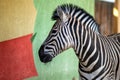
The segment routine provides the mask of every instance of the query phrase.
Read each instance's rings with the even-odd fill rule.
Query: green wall
[[[40,62],[38,55],[38,50],[40,47],[40,46],[47,36],[50,30],[54,23],[55,22],[51,20],[52,13],[57,6],[58,5],[66,3],[72,3],[82,7],[83,8],[91,14],[94,15],[94,0],[34,0],[35,7],[37,11],[36,20],[35,22],[34,35],[32,39],[33,46],[34,60],[38,74],[38,76],[30,79],[28,80],[72,80],[73,77],[77,80],[79,79],[78,74],[78,61],[77,57],[76,57],[74,52],[73,49],[71,49],[64,51],[64,52],[53,59],[52,62],[50,62],[46,64]]]

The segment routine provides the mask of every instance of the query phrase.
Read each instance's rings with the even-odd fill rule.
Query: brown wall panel
[[[118,1],[118,14],[119,12],[118,21],[118,27],[117,30],[118,28],[117,32],[120,33],[120,0],[115,0]]]
[[[109,3],[100,1],[96,1],[95,4],[95,15],[96,21],[99,23],[100,27],[101,33],[107,35],[114,33],[112,29],[114,25],[113,24],[113,13],[112,12],[114,3],[113,5],[113,3]]]

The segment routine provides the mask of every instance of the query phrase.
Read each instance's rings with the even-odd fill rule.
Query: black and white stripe
[[[82,9],[76,6],[69,4],[64,5],[58,6],[58,7],[54,12],[52,18],[54,20],[56,20],[56,22],[53,27],[49,35],[46,40],[42,45],[42,46],[39,51],[40,60],[43,62],[47,62],[51,61],[53,57],[54,57],[63,51],[67,49],[72,47],[74,50],[79,60],[79,70],[80,78],[83,80],[120,80],[120,43],[118,42],[120,38],[119,36],[112,38],[114,37],[107,37],[103,35],[100,34],[98,29],[98,25],[95,21],[92,16]]]

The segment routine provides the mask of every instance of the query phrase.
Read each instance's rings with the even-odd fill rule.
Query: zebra
[[[110,37],[115,40],[119,42],[120,42],[120,33],[113,33],[115,34],[111,34],[107,36]]]
[[[98,24],[96,22],[93,17],[84,10],[77,6],[72,4],[64,4],[58,6],[53,13],[52,20],[54,20],[56,21],[51,30],[47,38],[43,43],[38,51],[40,59],[41,62],[46,63],[52,61],[53,58],[65,50],[71,48],[73,48],[79,60],[79,66],[78,73],[79,71],[80,80],[120,80],[120,43],[111,37],[110,36],[108,37],[101,34],[100,33],[98,28]]]

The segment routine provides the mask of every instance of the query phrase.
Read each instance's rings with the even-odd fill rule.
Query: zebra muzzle
[[[52,61],[52,56],[49,54],[45,54],[43,46],[41,46],[41,47],[38,53],[39,53],[39,57],[41,62],[46,63]]]
[[[52,56],[48,54],[45,54],[40,56],[40,61],[44,63],[46,63],[52,61]]]

